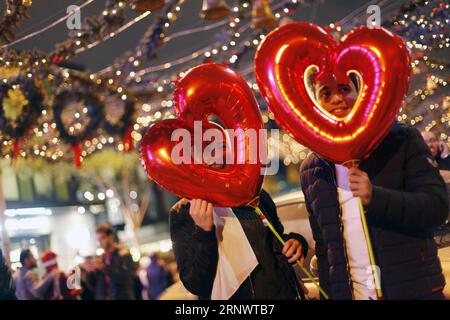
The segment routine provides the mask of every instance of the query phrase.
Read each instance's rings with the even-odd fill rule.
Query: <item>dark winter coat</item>
[[[445,282],[433,237],[433,230],[443,224],[449,211],[446,187],[428,148],[417,130],[396,124],[387,136],[369,158],[360,162],[360,169],[367,172],[373,186],[372,201],[365,211],[376,262],[381,271],[381,283],[384,299],[416,299],[441,298]],[[301,184],[305,198],[316,246],[320,283],[332,299],[352,299],[352,292],[347,263],[340,215],[334,165],[312,153],[303,163],[300,170]]]
[[[255,211],[247,206],[232,209],[242,226],[246,236],[254,252],[259,264],[231,298],[232,300],[237,299],[294,299],[300,295],[296,276],[292,267],[285,256],[281,254],[281,247],[278,241],[263,223]],[[186,200],[182,200],[172,208],[170,215],[170,229],[173,248],[178,265],[181,280],[186,288],[192,293],[204,299],[210,298],[218,264],[218,247],[215,229],[207,232],[196,226],[189,213],[190,203]],[[306,257],[308,245],[306,241],[301,235],[293,233],[284,234],[284,229],[278,218],[275,205],[270,196],[263,190],[260,195],[260,208],[266,217],[284,239],[295,238],[302,243],[303,253]]]

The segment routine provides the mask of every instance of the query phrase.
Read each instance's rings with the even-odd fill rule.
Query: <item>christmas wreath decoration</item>
[[[20,140],[24,137],[30,127],[37,122],[38,118],[41,116],[43,108],[43,96],[39,88],[34,83],[32,80],[22,80],[18,79],[13,82],[0,84],[0,132],[6,137],[14,140],[14,155],[18,154]]]
[[[53,107],[54,119],[61,140],[66,143],[72,146],[75,158],[75,164],[78,168],[81,164],[81,143],[93,136],[101,124],[104,114],[102,105],[96,95],[89,93],[76,90],[65,90],[55,96]],[[73,134],[69,133],[64,124],[62,118],[62,114],[66,106],[72,102],[79,102],[83,100],[86,110],[86,115],[89,120],[82,130],[77,134]]]
[[[105,117],[103,121],[103,127],[106,132],[111,135],[117,135],[122,139],[124,147],[124,151],[129,151],[133,150],[133,142],[132,138],[131,133],[133,129],[133,124],[134,114],[136,110],[135,107],[135,103],[131,101],[127,101],[124,105],[124,111],[122,115],[115,124],[112,123]]]

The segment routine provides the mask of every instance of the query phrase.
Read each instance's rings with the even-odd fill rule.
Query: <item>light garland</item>
[[[245,22],[251,8],[249,1],[241,1],[239,5],[232,8],[233,17],[204,27],[189,29],[194,32],[200,32],[227,25],[225,32],[219,32],[220,39],[212,44],[196,50],[188,55],[160,64],[139,69],[152,55],[157,46],[189,34],[188,29],[167,36],[167,31],[180,13],[182,1],[172,1],[168,5],[162,16],[164,22],[149,28],[134,53],[123,55],[111,66],[94,74],[52,67],[56,61],[48,61],[48,55],[36,53],[22,60],[27,54],[15,52],[0,58],[0,67],[13,66],[21,62],[24,69],[28,69],[30,77],[50,76],[55,78],[50,81],[60,87],[68,85],[75,79],[82,81],[84,86],[92,86],[116,95],[125,102],[139,97],[141,87],[147,89],[145,103],[140,103],[140,110],[132,129],[131,136],[136,143],[142,139],[142,131],[163,119],[173,118],[173,102],[169,96],[174,87],[173,80],[183,75],[188,69],[202,61],[212,61],[223,62],[239,70],[239,62],[244,55],[256,48],[265,35],[264,31],[255,30],[247,34],[250,24]],[[30,143],[23,146],[20,155],[24,157],[41,157],[48,161],[69,161],[71,152],[61,144],[51,111],[44,110],[41,123],[30,134]],[[450,114],[440,114],[442,107],[435,103],[428,106],[425,113],[403,118],[405,110],[436,96],[436,92],[447,85],[447,80],[436,73],[429,78],[437,86],[434,90],[418,89],[408,100],[399,116],[402,122],[435,130],[442,123],[448,124]],[[92,138],[83,142],[82,156],[86,157],[106,147],[122,152],[125,148],[121,140],[99,129]],[[285,165],[298,164],[306,157],[308,150],[297,143],[288,134],[282,133],[280,141],[280,155]],[[423,68],[431,69],[437,72],[445,70],[448,66],[447,62],[438,60],[426,54],[416,56],[412,61],[413,73],[419,74],[424,72]],[[273,6],[275,17],[280,20],[289,14],[298,3],[292,0],[279,3]],[[257,84],[253,81],[253,69],[251,65],[242,67],[239,72],[246,80],[258,98],[259,93]],[[140,20],[148,16],[149,11],[128,22],[120,25],[115,31],[107,34],[104,40],[113,37]],[[332,31],[340,32],[350,27],[352,22],[342,20],[329,26]],[[155,76],[155,72],[172,69],[180,65],[184,67],[168,76]],[[98,44],[95,40],[75,49],[74,54],[80,53]],[[268,125],[274,125],[272,113],[263,110],[263,120]],[[11,142],[2,139],[2,151],[13,149]],[[441,117],[426,124],[424,122],[428,114]],[[31,138],[43,140],[38,143]],[[154,27],[161,27],[156,32]],[[5,151],[7,156],[12,152]],[[150,49],[146,48],[151,43]],[[447,133],[443,133],[447,139]]]
[[[66,21],[66,20],[74,13],[70,12],[69,13],[48,25],[38,30],[20,38],[6,44],[0,46],[0,50],[3,50],[21,42],[22,42],[36,36],[53,28],[61,23]],[[89,4],[93,2],[93,0],[87,0],[82,4],[78,6],[80,10]]]
[[[12,41],[15,37],[14,28],[18,28],[21,20],[25,18],[30,18],[27,12],[29,7],[33,4],[31,0],[5,0],[6,8],[4,16],[0,21],[0,38],[3,42],[8,43]]]
[[[172,0],[167,7],[163,14],[159,17],[157,22],[148,29],[145,33],[139,44],[135,49],[135,55],[126,54],[119,57],[113,65],[98,72],[92,75],[97,78],[109,78],[108,82],[115,77],[121,83],[123,78],[132,77],[136,74],[135,70],[147,60],[150,58],[153,49],[157,47],[156,41],[159,41],[165,37],[165,33],[164,33],[177,18],[177,13],[181,10],[181,6],[184,2],[184,0]],[[122,70],[127,70],[126,74]]]
[[[393,18],[393,26],[395,31],[406,39],[406,42],[409,48],[414,48],[420,50],[428,50],[448,48],[450,43],[448,27],[449,23],[449,5],[441,1],[433,0],[422,1],[413,1],[400,9],[400,14]]]

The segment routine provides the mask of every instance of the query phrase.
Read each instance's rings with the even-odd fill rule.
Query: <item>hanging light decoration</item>
[[[224,0],[203,0],[202,9],[200,15],[201,18],[208,20],[219,20],[224,18],[229,15],[231,11],[230,9]]]
[[[277,24],[277,20],[272,11],[268,0],[254,0],[252,10],[252,18],[251,25],[253,29],[271,29]]]
[[[132,9],[138,12],[142,13],[148,11],[154,11],[162,8],[165,4],[165,0],[134,0],[132,4]]]

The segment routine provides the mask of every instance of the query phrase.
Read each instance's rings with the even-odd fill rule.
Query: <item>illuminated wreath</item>
[[[124,106],[124,111],[122,115],[118,121],[114,124],[108,121],[105,116],[102,126],[108,134],[113,135],[117,135],[121,137],[127,134],[131,127],[132,127],[134,114],[136,110],[135,111],[135,106],[134,102],[127,101]]]
[[[79,91],[67,90],[56,95],[53,106],[54,120],[60,135],[61,140],[68,144],[77,145],[93,136],[101,124],[104,115],[103,110],[103,106],[94,94]],[[87,109],[86,113],[89,119],[88,123],[82,131],[75,135],[70,134],[65,127],[62,121],[62,113],[67,104],[74,101],[78,102],[83,100]]]
[[[38,119],[41,115],[43,110],[43,97],[40,89],[36,86],[32,80],[19,81],[19,79],[14,82],[6,84],[3,83],[0,87],[0,130],[7,138],[18,140],[24,136],[29,128],[36,123]],[[11,96],[12,91],[18,93],[21,98],[21,105],[17,115],[12,120],[8,115],[7,105],[13,104],[17,104]],[[10,108],[18,108],[15,105]]]

